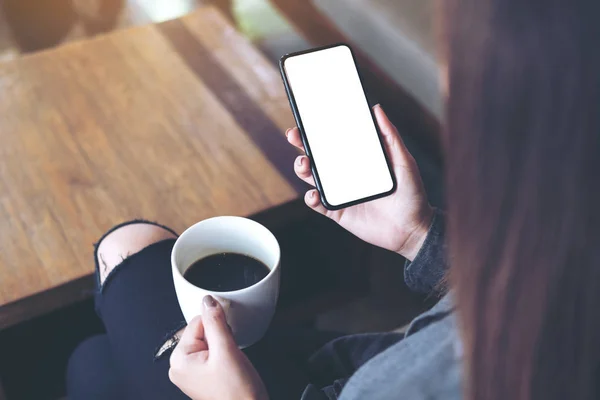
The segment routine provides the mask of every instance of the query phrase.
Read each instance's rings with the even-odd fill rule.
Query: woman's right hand
[[[250,361],[238,347],[228,326],[225,314],[221,306],[211,295],[204,297],[202,315],[193,319],[185,329],[178,344],[171,355],[170,360],[169,378],[176,386],[193,400],[268,400],[269,396],[263,383],[258,373]]]
[[[336,211],[329,211],[321,204],[319,194],[314,188],[305,194],[305,202],[312,209],[330,218],[355,235],[368,243],[396,252],[412,261],[424,242],[433,216],[433,211],[428,201],[416,162],[405,146],[397,130],[388,118],[379,104],[374,108],[380,130],[383,135],[386,151],[391,163],[399,187],[392,195],[379,199]],[[296,160],[294,168],[298,177],[314,187],[315,183],[311,172],[310,161],[307,156],[301,155]],[[299,129],[292,128],[286,133],[289,143],[303,150]],[[362,162],[359,158],[355,162]]]

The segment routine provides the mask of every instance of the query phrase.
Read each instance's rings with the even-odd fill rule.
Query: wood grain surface
[[[277,70],[235,30],[215,8],[204,7],[181,20],[122,31],[0,64],[0,216],[4,223],[0,227],[0,329],[88,295],[93,270],[92,245],[108,228],[127,219],[142,218],[158,221],[180,231],[199,220],[216,215],[248,215],[298,198],[299,187],[291,172],[295,153],[287,144],[283,132],[294,123]]]

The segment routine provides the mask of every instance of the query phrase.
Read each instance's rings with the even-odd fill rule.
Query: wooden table
[[[297,199],[301,187],[291,169],[296,152],[287,145],[283,132],[294,123],[277,70],[213,8],[207,6],[186,17],[153,26],[135,28],[24,57],[0,66],[0,266],[0,329],[90,295],[93,268],[92,245],[105,230],[122,221],[137,218],[159,221],[180,231],[197,221],[216,215],[247,215]]]

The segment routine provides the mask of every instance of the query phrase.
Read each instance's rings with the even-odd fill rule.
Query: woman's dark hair
[[[597,0],[444,0],[449,83],[446,144],[449,232],[452,267],[450,279],[455,291],[464,346],[465,373],[465,398],[473,400],[566,400],[599,399],[600,333],[600,14]]]

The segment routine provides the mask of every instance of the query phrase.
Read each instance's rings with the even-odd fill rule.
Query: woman
[[[175,234],[158,226],[133,223],[110,232],[97,247],[101,288],[97,305],[109,334],[79,348],[70,364],[69,386],[74,398],[103,392],[115,398],[185,398],[166,377],[193,400],[288,398],[307,382],[301,398],[310,399],[592,399],[600,395],[596,381],[600,359],[600,267],[600,252],[591,241],[600,238],[600,190],[596,175],[600,168],[600,66],[598,8],[592,0],[551,1],[519,0],[446,0],[443,18],[448,66],[447,134],[446,143],[450,271],[444,270],[444,215],[428,206],[416,165],[380,106],[375,111],[400,186],[393,196],[337,212],[326,212],[313,189],[306,194],[306,203],[366,241],[397,252],[413,262],[405,266],[406,281],[413,289],[429,291],[444,289],[448,294],[431,310],[415,320],[403,338],[387,334],[335,339],[310,358],[306,369],[282,378],[276,373],[293,369],[293,349],[278,349],[275,355],[286,355],[265,368],[257,354],[244,354],[235,347],[218,304],[206,298],[204,316],[187,325],[171,355],[151,364],[147,349],[170,338],[163,333],[181,319],[173,292],[160,289],[169,278],[168,258]],[[302,156],[295,165],[297,176],[312,184],[308,159]],[[297,128],[288,132],[288,141],[300,146]],[[88,353],[96,368],[93,373],[86,367]]]

